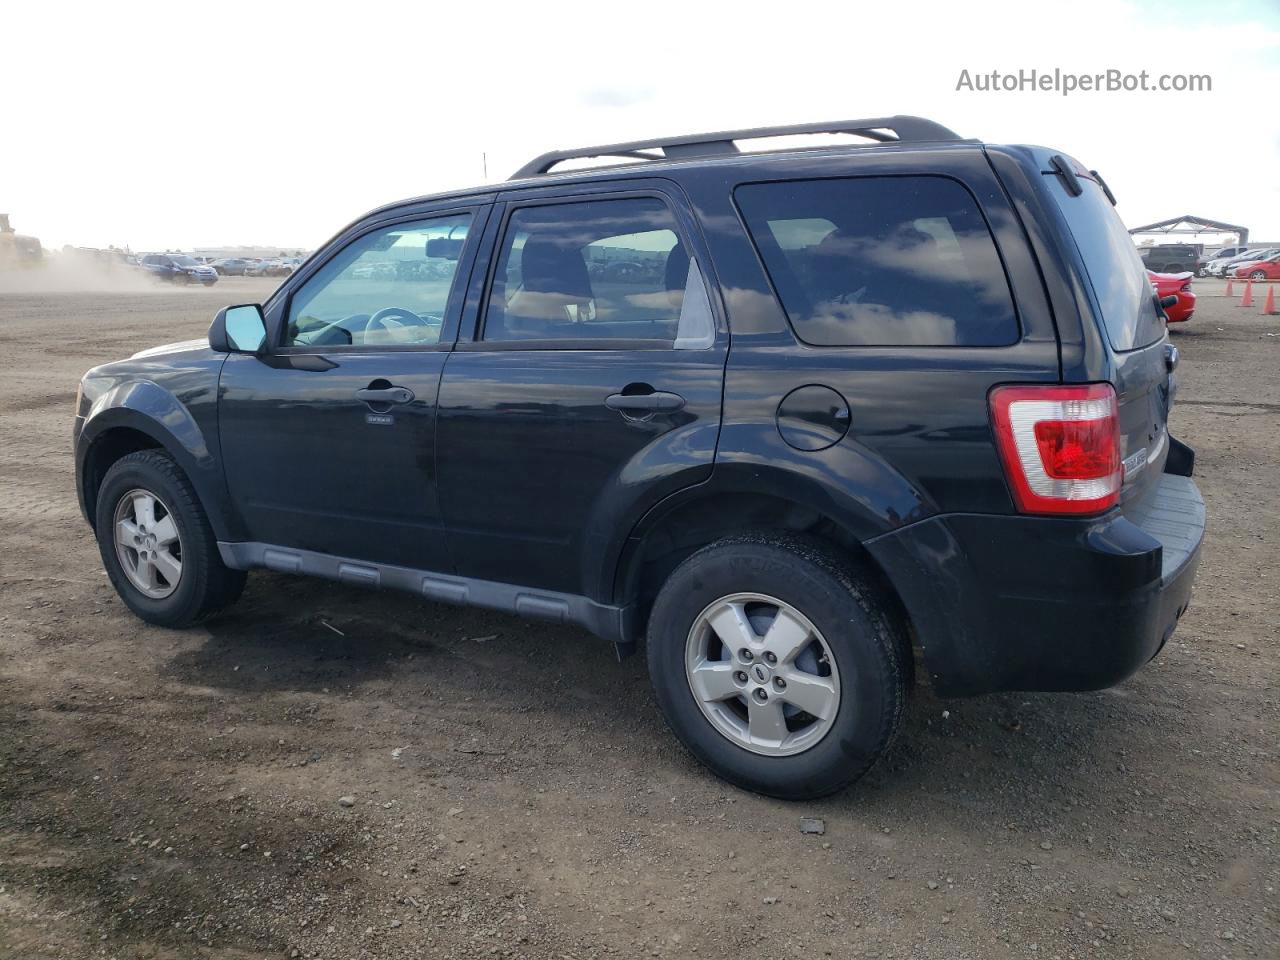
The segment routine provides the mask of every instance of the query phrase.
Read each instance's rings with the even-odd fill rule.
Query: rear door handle
[[[363,388],[355,391],[355,397],[365,403],[406,404],[412,402],[415,398],[414,392],[404,387],[393,386],[385,388]]]
[[[608,408],[626,413],[639,412],[671,412],[684,408],[686,400],[678,394],[661,391],[646,394],[613,394],[605,398],[605,404]]]

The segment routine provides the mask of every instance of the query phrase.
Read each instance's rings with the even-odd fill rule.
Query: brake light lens
[[[1058,515],[1083,515],[1100,513],[1117,504],[1123,480],[1116,392],[1110,383],[1073,386],[1006,386],[993,389],[989,399],[997,444],[1016,507],[1023,513]]]

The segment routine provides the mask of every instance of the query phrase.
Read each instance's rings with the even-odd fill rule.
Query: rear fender
[[[796,509],[797,513],[833,523],[852,541],[863,542],[936,513],[936,508],[901,474],[861,445],[847,441],[821,451],[801,453],[785,445],[772,422],[755,428],[747,424],[725,425],[720,454],[708,480],[682,489],[651,508],[634,526],[609,568],[615,571],[613,597],[622,604],[631,600],[637,583],[638,561],[645,552],[645,542],[676,512],[703,502],[709,504],[734,496],[765,497]],[[724,533],[741,531],[742,524]],[[732,445],[732,452],[725,449],[727,439]],[[743,525],[752,522],[744,516]]]

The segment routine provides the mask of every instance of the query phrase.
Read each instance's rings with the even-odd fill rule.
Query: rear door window
[[[710,346],[714,338],[714,324],[700,271],[679,237],[674,216],[662,199],[643,197],[532,205],[515,209],[509,219],[489,295],[482,339],[489,341],[655,341],[683,349]]]
[[[1008,283],[988,225],[969,191],[955,180],[936,176],[845,178],[749,184],[735,190],[735,199],[798,338],[809,344],[824,346],[1004,346],[1018,341],[1019,329]]]

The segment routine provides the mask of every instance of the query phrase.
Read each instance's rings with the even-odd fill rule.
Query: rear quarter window
[[[938,175],[825,179],[749,184],[738,187],[734,198],[798,338],[815,346],[1004,346],[1018,341],[1019,329],[1008,283],[990,231],[972,195],[958,182]]]
[[[1165,331],[1163,320],[1157,312],[1150,279],[1131,236],[1100,186],[1090,178],[1080,177],[1081,194],[1073,197],[1053,178],[1047,177],[1050,192],[1064,215],[1086,271],[1108,337],[1114,350],[1124,352],[1148,346],[1161,338]]]

